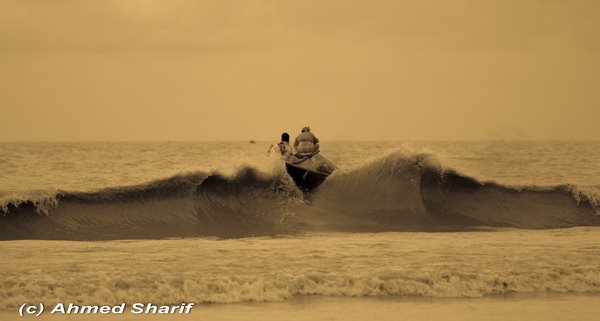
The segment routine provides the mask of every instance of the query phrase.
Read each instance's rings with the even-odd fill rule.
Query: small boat
[[[317,152],[313,154],[295,154],[286,164],[286,168],[288,173],[299,188],[303,190],[308,191],[315,188],[323,182],[333,171],[337,169],[331,162]]]

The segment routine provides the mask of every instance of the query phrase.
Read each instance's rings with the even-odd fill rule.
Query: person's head
[[[282,141],[289,142],[289,134],[284,132],[283,134],[282,132],[281,139]]]
[[[302,132],[310,132],[310,128],[307,126],[303,128],[302,127]]]

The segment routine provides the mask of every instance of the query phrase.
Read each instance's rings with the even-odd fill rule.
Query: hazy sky
[[[430,139],[600,139],[600,1],[554,0],[483,1],[479,0],[358,1],[346,0],[309,1],[79,0],[0,0],[0,140],[275,140],[283,130],[296,133],[306,124],[323,140]]]

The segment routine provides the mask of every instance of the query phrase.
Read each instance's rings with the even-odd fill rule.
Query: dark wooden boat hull
[[[301,167],[301,166],[286,163],[286,168],[288,173],[292,178],[295,183],[299,188],[303,190],[308,191],[315,188],[323,182],[330,174],[315,171]]]

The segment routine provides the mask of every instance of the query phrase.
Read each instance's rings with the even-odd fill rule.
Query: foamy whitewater
[[[0,308],[11,311],[24,302],[99,304],[146,302],[161,304],[184,302],[211,303],[276,302],[312,295],[325,299],[335,297],[388,297],[468,298],[511,293],[569,293],[592,294],[595,301],[600,288],[600,142],[323,142],[322,153],[341,169],[313,192],[304,194],[295,187],[278,158],[265,156],[270,143],[165,143],[0,143],[0,249]]]

